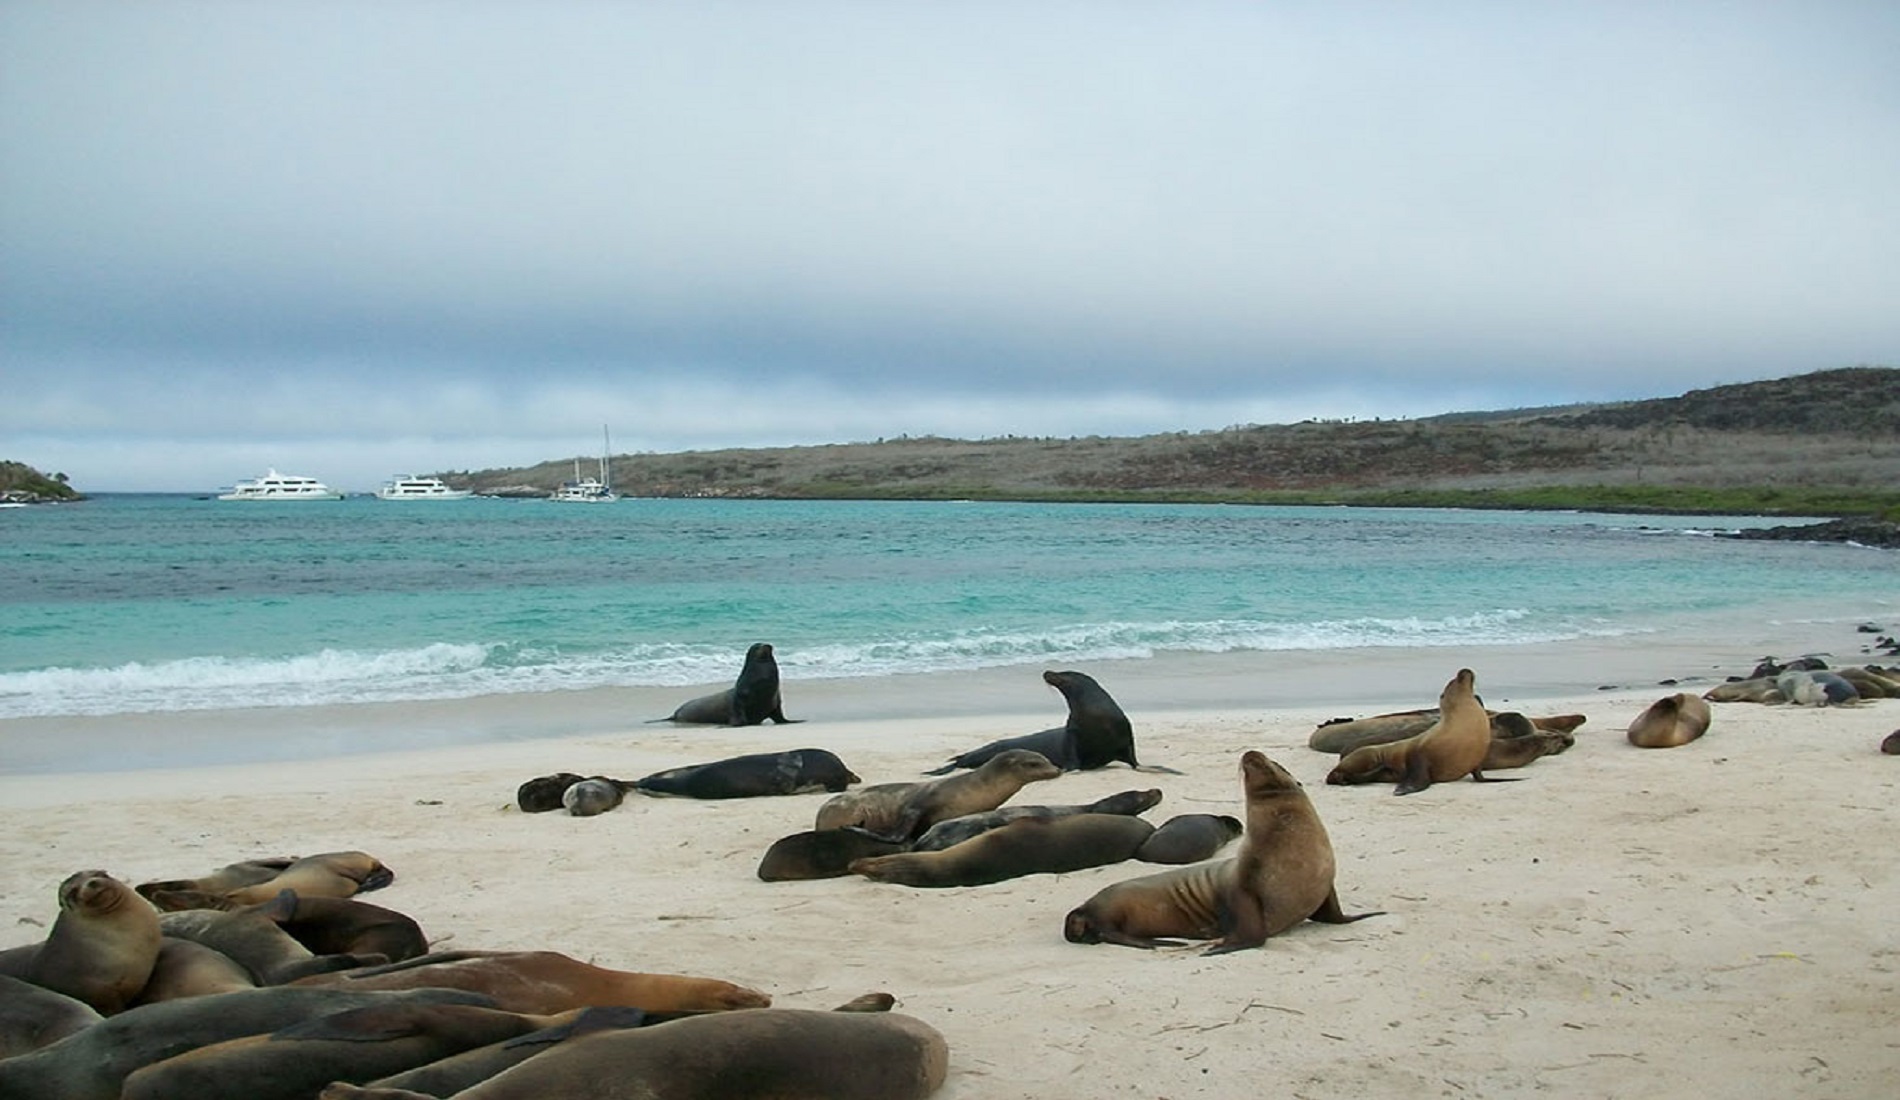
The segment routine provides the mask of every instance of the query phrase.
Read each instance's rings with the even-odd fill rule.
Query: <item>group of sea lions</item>
[[[199,878],[128,885],[102,871],[79,871],[59,885],[59,914],[44,940],[0,952],[0,1100],[430,1100],[521,1100],[580,1095],[608,1100],[763,1098],[925,1098],[947,1074],[948,1044],[929,1024],[890,1012],[889,994],[866,994],[830,1012],[772,1008],[769,995],[716,978],[609,970],[552,951],[428,953],[428,943],[413,918],[356,900],[353,893],[386,885],[394,877],[373,856],[346,851],[297,860],[244,861]],[[280,890],[264,903],[246,900],[259,888]]]

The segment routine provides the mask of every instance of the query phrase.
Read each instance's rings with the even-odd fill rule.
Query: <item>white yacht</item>
[[[460,490],[451,488],[439,478],[410,475],[393,479],[379,488],[374,495],[383,500],[424,500],[441,501],[466,499],[473,495],[472,490]]]
[[[618,497],[611,489],[608,456],[610,449],[606,427],[603,425],[603,453],[599,461],[599,477],[582,477],[580,470],[580,459],[575,459],[575,477],[565,482],[547,498],[551,501],[573,503],[608,503],[616,501]]]
[[[273,467],[262,477],[237,483],[230,492],[218,495],[217,499],[223,501],[331,501],[344,499],[342,494],[316,479],[302,476],[280,474]]]

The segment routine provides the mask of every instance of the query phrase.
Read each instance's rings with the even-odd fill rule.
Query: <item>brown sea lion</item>
[[[1757,677],[1745,679],[1732,680],[1716,686],[1703,693],[1703,698],[1710,702],[1751,702],[1769,704],[1785,703],[1786,699],[1778,686],[1774,677]]]
[[[1241,756],[1245,830],[1239,854],[1228,859],[1191,865],[1110,885],[1066,915],[1064,937],[1078,943],[1108,943],[1147,948],[1184,939],[1217,940],[1209,954],[1263,945],[1266,939],[1308,919],[1329,923],[1348,923],[1379,913],[1344,914],[1334,885],[1335,863],[1329,837],[1304,790],[1288,771],[1255,750]]]
[[[1329,773],[1325,782],[1332,785],[1353,785],[1380,782],[1398,782],[1404,778],[1414,740],[1399,741],[1364,746],[1347,753]],[[1523,767],[1543,757],[1562,753],[1574,745],[1574,735],[1535,729],[1530,733],[1509,737],[1492,737],[1480,771],[1485,772]]]
[[[393,964],[428,953],[428,939],[416,921],[405,913],[352,898],[306,897],[288,891],[259,908],[314,955],[382,956]]]
[[[1652,704],[1629,724],[1626,736],[1632,745],[1644,748],[1666,748],[1684,745],[1701,737],[1707,730],[1711,721],[1711,709],[1704,699],[1688,693],[1678,693],[1665,697]]]
[[[985,813],[969,814],[940,821],[930,827],[912,843],[909,850],[919,852],[942,850],[1023,817],[1053,818],[1083,813],[1138,815],[1158,804],[1163,796],[1159,789],[1123,791],[1084,805],[1043,805],[1003,806]]]
[[[1574,745],[1576,739],[1570,733],[1540,730],[1536,730],[1528,735],[1506,738],[1492,738],[1481,768],[1485,772],[1523,767],[1540,758],[1561,754]]]
[[[221,952],[193,941],[168,936],[163,938],[157,961],[150,977],[132,1004],[141,1005],[188,997],[204,996],[253,988],[259,985],[249,970]]]
[[[162,945],[158,912],[130,886],[103,871],[89,870],[70,875],[58,888],[59,915],[22,976],[30,982],[80,1000],[107,1017],[126,1008],[148,981]]]
[[[781,724],[799,721],[786,718],[783,713],[779,672],[772,645],[760,642],[749,647],[741,670],[733,687],[720,692],[696,698],[682,704],[667,718],[652,720],[696,724],[709,724],[736,727],[759,725],[768,720]]]
[[[1309,736],[1309,746],[1316,750],[1343,755],[1363,746],[1395,742],[1422,733],[1439,719],[1439,710],[1434,707],[1373,716],[1361,719],[1334,719],[1320,725]],[[1586,722],[1586,715],[1572,714],[1532,717],[1516,712],[1487,710],[1493,739],[1524,736],[1537,731],[1571,733]]]
[[[553,951],[458,951],[433,954],[399,963],[314,975],[295,982],[296,986],[368,990],[451,988],[480,992],[500,1008],[518,1013],[551,1014],[589,1006],[627,1006],[651,1012],[712,1011],[769,1006],[770,995],[718,979],[691,976],[621,971],[595,966]]]
[[[1133,858],[1145,862],[1164,864],[1187,864],[1209,859],[1244,832],[1243,822],[1230,815],[1187,814],[1175,816],[1155,829],[1154,833],[1136,851]]]
[[[347,1009],[385,1002],[424,1001],[433,1003],[486,1004],[485,998],[461,991],[433,989],[401,993],[354,993],[337,990],[272,987],[182,999],[131,1008],[42,1049],[0,1061],[0,1098],[11,1100],[120,1100],[124,1079],[140,1067],[226,1039],[263,1033]]]
[[[1040,754],[1028,750],[1014,749],[999,753],[971,772],[915,783],[881,784],[838,795],[819,808],[815,828],[819,830],[855,826],[886,838],[909,842],[940,820],[996,809],[1029,783],[1059,777],[1063,771]]]
[[[1154,825],[1137,816],[1084,813],[1051,818],[1024,817],[940,851],[900,853],[857,860],[848,869],[871,880],[918,887],[978,886],[1038,873],[1061,873],[1128,860],[1155,831]]]
[[[338,851],[299,858],[269,880],[227,891],[226,895],[240,904],[250,905],[269,901],[286,889],[305,897],[323,896],[348,898],[360,893],[382,888],[394,881],[394,873],[373,856],[359,851]]]
[[[121,1100],[306,1100],[333,1081],[365,1082],[572,1020],[523,1014],[469,1005],[398,1003],[351,1009],[263,1034],[225,1040],[142,1067],[126,1077]]]
[[[80,1000],[15,977],[0,975],[0,1061],[32,1052],[100,1022],[103,1018],[99,1012]]]
[[[190,940],[223,953],[247,969],[259,985],[278,985],[315,973],[352,968],[389,961],[378,953],[316,955],[282,927],[279,918],[295,911],[297,896],[287,890],[266,903],[224,911],[209,909],[178,910],[158,915],[158,924],[166,936]]]
[[[1475,695],[1475,674],[1469,669],[1461,669],[1440,693],[1439,718],[1424,732],[1406,740],[1363,748],[1348,754],[1327,778],[1328,784],[1366,782],[1367,758],[1353,759],[1363,753],[1377,753],[1381,768],[1395,771],[1399,776],[1393,793],[1401,795],[1419,792],[1435,784],[1470,776],[1480,782],[1496,781],[1483,776],[1483,764],[1492,742],[1489,718]],[[1383,777],[1383,769],[1374,773]]]
[[[608,1032],[565,1043],[456,1095],[456,1100],[549,1100],[556,1097],[585,1097],[595,1100],[922,1100],[940,1089],[948,1070],[948,1046],[941,1033],[919,1020],[903,1014],[769,1009],[691,1017],[644,1028]],[[319,1100],[426,1100],[417,1092],[335,1085],[320,1094]]]
[[[151,899],[155,891],[219,894],[268,881],[278,875],[296,861],[296,857],[273,857],[234,862],[208,875],[193,879],[154,881],[140,884],[134,888],[142,895]]]
[[[770,846],[758,865],[757,874],[762,881],[790,881],[840,877],[849,874],[849,866],[854,860],[906,851],[904,842],[886,839],[854,826],[797,833],[781,838]]]

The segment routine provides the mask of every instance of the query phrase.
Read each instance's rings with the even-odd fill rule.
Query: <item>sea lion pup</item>
[[[1241,756],[1245,827],[1240,853],[1228,859],[1191,865],[1114,884],[1100,891],[1065,917],[1064,933],[1069,942],[1117,944],[1148,949],[1184,939],[1219,940],[1206,953],[1213,954],[1263,945],[1266,939],[1308,919],[1328,923],[1348,923],[1381,913],[1344,914],[1334,884],[1335,862],[1328,835],[1304,790],[1289,772],[1256,750]]]
[[[856,826],[880,836],[908,843],[938,821],[997,808],[1029,783],[1059,777],[1063,771],[1039,753],[1014,748],[998,754],[968,773],[915,783],[880,784],[835,796],[818,809],[814,827],[819,830]]]
[[[424,1001],[434,1003],[485,1004],[485,998],[458,990],[432,989],[401,993],[356,993],[337,990],[274,987],[175,1000],[128,1009],[47,1047],[0,1062],[0,1098],[12,1100],[120,1100],[124,1078],[141,1067],[210,1044],[245,1035],[261,1034],[350,1008],[387,1002]]]
[[[193,909],[167,912],[156,918],[165,936],[189,940],[221,952],[243,966],[261,986],[282,984],[313,974],[388,962],[380,953],[316,955],[281,926],[279,919],[295,911],[297,895],[286,890],[267,903],[230,910]]]
[[[1163,794],[1159,789],[1122,791],[1086,805],[1043,805],[1003,806],[985,813],[969,814],[940,821],[930,827],[910,845],[910,852],[924,852],[942,850],[1024,817],[1054,818],[1084,813],[1139,815],[1160,802]]]
[[[393,963],[427,954],[429,941],[417,922],[407,914],[352,898],[304,897],[288,890],[259,908],[314,955],[380,956]]]
[[[97,869],[70,874],[58,887],[59,912],[44,942],[31,955],[20,978],[83,1002],[107,1017],[125,1009],[144,987],[157,961],[161,942],[158,911],[130,886]]]
[[[0,975],[0,1060],[22,1055],[49,1045],[102,1021],[102,1015],[83,1001],[15,977]]]
[[[1788,702],[1798,705],[1824,706],[1849,704],[1859,701],[1858,692],[1851,683],[1833,672],[1812,670],[1794,670],[1781,672],[1776,678],[1776,687]]]
[[[595,816],[616,808],[624,799],[625,788],[620,782],[604,777],[596,776],[583,779],[568,786],[562,794],[561,803],[571,816]]]
[[[156,892],[223,894],[229,891],[265,882],[275,877],[296,861],[296,857],[272,857],[232,863],[208,875],[193,879],[153,881],[140,884],[135,887],[136,891],[150,900]]]
[[[825,749],[806,748],[789,751],[749,754],[712,762],[670,769],[639,778],[627,786],[646,794],[704,799],[720,799],[809,793],[817,791],[840,792],[861,781],[835,754]]]
[[[1627,739],[1633,745],[1644,748],[1664,748],[1681,746],[1701,737],[1711,724],[1711,713],[1708,703],[1699,697],[1688,693],[1677,693],[1665,697],[1652,704],[1630,723],[1627,729]]]
[[[857,860],[850,865],[851,872],[873,880],[917,887],[978,886],[1038,873],[1061,873],[1128,860],[1155,831],[1154,825],[1136,816],[1086,813],[1052,818],[1025,817],[940,851],[901,853]]]
[[[1154,833],[1135,851],[1133,858],[1145,862],[1164,864],[1186,864],[1199,862],[1210,858],[1243,833],[1244,827],[1239,819],[1230,815],[1197,814],[1176,815],[1155,829]]]
[[[1761,677],[1727,681],[1704,692],[1702,697],[1708,702],[1750,702],[1768,704],[1784,703],[1786,699],[1773,677]]]
[[[1142,765],[1137,760],[1131,722],[1113,698],[1092,678],[1078,671],[1044,671],[1043,680],[1062,693],[1070,711],[1064,727],[999,740],[956,756],[944,765],[924,773],[941,776],[961,768],[976,768],[1000,752],[1021,748],[1039,752],[1066,771],[1099,769],[1115,761],[1127,762],[1134,770],[1180,774],[1177,770],[1157,765]]]
[[[270,901],[284,890],[292,890],[300,896],[348,897],[382,888],[394,881],[394,873],[373,856],[359,851],[339,851],[299,858],[272,878],[263,882],[227,891],[226,895],[240,904],[249,905]]]
[[[458,1100],[549,1100],[569,1097],[608,1100],[922,1100],[939,1090],[948,1072],[948,1046],[940,1032],[916,1018],[901,1014],[772,1009],[691,1017],[642,1028],[607,1032],[561,1044],[454,1096]],[[334,1085],[320,1094],[320,1100],[428,1100],[416,1092]]]
[[[1880,750],[1883,754],[1892,755],[1900,755],[1900,730],[1896,730],[1884,737],[1880,745]]]
[[[496,1007],[517,1013],[550,1014],[588,1006],[633,1006],[649,1012],[712,1011],[766,1007],[772,1000],[767,994],[718,979],[681,975],[629,972],[594,966],[553,951],[456,951],[428,955],[405,962],[309,976],[294,983],[299,986],[369,990],[444,988],[470,990],[487,996]]]
[[[783,715],[779,672],[772,645],[761,642],[749,646],[742,669],[733,687],[721,692],[695,698],[681,705],[667,718],[649,720],[681,723],[744,726],[758,725],[768,720],[781,724],[796,722]]]
[[[352,1009],[259,1035],[228,1039],[145,1066],[126,1076],[121,1100],[306,1100],[332,1081],[364,1082],[413,1068],[459,1053],[534,1032],[567,1020],[475,1006],[398,1003]]]
[[[856,826],[796,833],[779,839],[770,846],[758,865],[757,874],[762,881],[789,881],[841,877],[850,873],[848,868],[854,860],[906,851],[905,843],[877,836]]]
[[[1541,730],[1536,730],[1529,734],[1507,738],[1493,737],[1480,770],[1486,772],[1524,767],[1538,759],[1563,753],[1575,744],[1575,737],[1569,733]]]
[[[523,782],[517,789],[516,799],[518,808],[525,813],[543,813],[563,808],[563,796],[567,788],[573,784],[581,781],[583,777],[574,773],[561,772],[533,778]]]
[[[1438,708],[1423,709],[1379,715],[1361,719],[1332,719],[1315,728],[1309,736],[1309,748],[1343,755],[1363,746],[1395,742],[1422,733],[1439,719]],[[1576,714],[1530,717],[1515,711],[1488,711],[1493,739],[1525,736],[1536,731],[1571,733],[1587,721],[1586,715]]]
[[[184,998],[219,994],[257,987],[258,983],[249,970],[221,952],[193,941],[164,936],[151,976],[133,1002],[134,1006]]]

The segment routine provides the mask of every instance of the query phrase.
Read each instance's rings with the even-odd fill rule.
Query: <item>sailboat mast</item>
[[[601,461],[601,481],[604,488],[611,488],[609,459],[610,451],[610,439],[608,433],[608,426],[603,424],[603,453]]]

